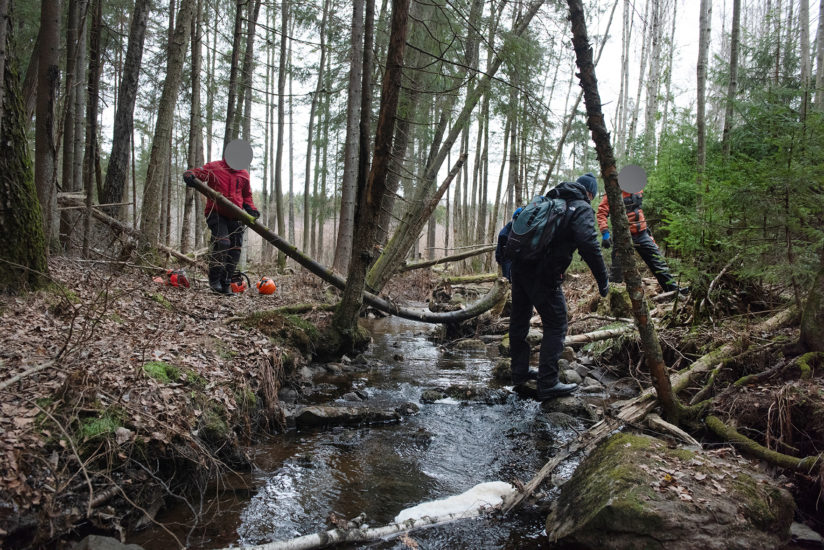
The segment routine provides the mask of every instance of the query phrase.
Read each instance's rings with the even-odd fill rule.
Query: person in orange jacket
[[[643,192],[631,193],[622,191],[623,201],[626,211],[634,247],[644,261],[650,269],[665,292],[677,290],[683,291],[673,278],[665,261],[647,226],[642,208]],[[608,200],[606,193],[602,198],[597,210],[596,218],[602,237],[602,248],[610,248],[612,243],[607,219],[610,213]],[[612,253],[612,266],[609,278],[611,282],[619,283],[623,282],[623,269],[618,261],[614,247]]]

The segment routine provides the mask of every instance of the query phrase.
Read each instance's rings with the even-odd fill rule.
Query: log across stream
[[[459,494],[484,481],[528,481],[560,447],[573,439],[584,424],[559,426],[535,401],[518,398],[503,385],[492,380],[491,370],[497,355],[497,343],[488,343],[484,349],[454,350],[430,340],[431,325],[391,317],[369,322],[375,340],[365,355],[368,366],[352,374],[328,373],[315,379],[313,402],[347,405],[355,392],[365,396],[370,406],[388,410],[410,402],[421,408],[415,415],[405,415],[401,421],[379,425],[291,431],[249,449],[257,470],[207,490],[201,505],[198,494],[189,498],[194,507],[210,511],[193,530],[188,505],[177,505],[158,515],[157,520],[165,523],[193,548],[218,548],[282,540],[335,527],[332,519],[349,520],[364,512],[368,524],[375,527],[389,523],[401,510],[425,502]],[[469,519],[412,532],[409,536],[427,548],[543,548],[546,542],[543,532],[546,512],[526,507],[504,518]],[[420,399],[426,390],[451,386],[478,388],[484,396],[464,401],[452,398],[431,402]],[[164,547],[166,533],[157,527],[128,539],[149,549]],[[370,544],[369,548],[408,548],[397,539]],[[573,464],[557,472],[562,476],[570,474]]]

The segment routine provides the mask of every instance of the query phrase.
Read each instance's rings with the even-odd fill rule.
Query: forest
[[[824,545],[824,2],[804,0],[280,0],[0,0],[0,313],[6,330],[0,344],[0,547],[13,548],[90,548],[104,548],[87,537],[106,536],[147,548],[310,547],[383,539],[381,547],[630,548],[651,537],[662,547],[683,536],[686,548],[812,548]],[[562,284],[569,327],[559,365],[561,381],[579,384],[575,395],[540,403],[521,394],[510,373],[511,282],[492,251],[515,210],[590,172],[597,180],[590,206],[609,216],[610,228],[591,228],[606,267],[625,266],[603,294],[584,253],[575,256]],[[254,507],[268,489],[256,472],[332,468],[319,449],[347,446],[364,453],[327,482],[343,494],[378,485],[376,457],[416,455],[421,466],[399,465],[388,494],[342,504],[316,486],[272,518]],[[456,399],[469,427],[508,410],[516,420],[481,429],[491,441],[489,463],[451,465],[475,476],[434,475],[423,466],[438,442],[475,444],[434,412]],[[399,509],[497,479],[513,484],[487,509],[400,521]],[[668,285],[643,262],[625,191],[622,168],[639,166],[644,176],[642,215],[672,277]],[[235,174],[228,144],[249,146],[248,192],[239,203],[200,171],[223,159]],[[633,479],[602,470],[616,461],[639,462],[625,447],[640,447],[647,461]],[[530,362],[538,365],[545,320],[536,314],[529,322]],[[610,493],[598,475],[620,476],[631,495]],[[656,530],[646,511],[636,512],[639,502],[656,501]],[[211,212],[233,223],[226,238]],[[583,518],[602,496],[606,512]],[[632,535],[622,532],[622,513],[632,516]],[[653,496],[631,493],[639,486],[656,488]],[[728,518],[712,514],[738,505]],[[513,450],[517,438],[536,439]]]

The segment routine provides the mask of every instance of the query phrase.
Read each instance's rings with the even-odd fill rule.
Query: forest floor
[[[53,258],[49,264],[52,286],[26,295],[0,297],[0,318],[4,327],[0,346],[0,548],[59,547],[57,541],[91,531],[124,532],[148,523],[169,496],[218,474],[250,467],[242,446],[284,427],[276,394],[292,373],[311,358],[312,335],[330,315],[316,309],[299,315],[253,315],[287,305],[335,303],[336,291],[304,271],[276,277],[277,293],[266,297],[253,290],[227,298],[210,293],[204,281],[195,281],[190,289],[176,288],[152,281],[160,273],[132,267],[116,272],[66,258]],[[714,412],[773,445],[809,454],[824,448],[824,367],[807,380],[785,373],[717,399]],[[793,360],[783,356],[774,335],[747,333],[750,315],[730,315],[728,321],[688,328],[677,324],[678,314],[670,314],[672,327],[661,331],[666,356],[673,369],[681,368],[716,344],[740,338],[755,341],[764,349],[726,367],[720,377],[728,381]],[[566,290],[571,319],[570,333],[586,332],[597,325],[595,291],[588,274],[570,275]],[[600,349],[599,361],[646,386],[649,381],[641,365],[637,341],[629,336]],[[437,275],[419,269],[392,283],[386,292],[395,299],[425,301],[437,283]],[[814,472],[810,476],[786,475],[783,482],[799,499],[815,504],[821,494]],[[782,343],[797,337],[793,329],[784,329]],[[687,303],[679,315],[689,314]]]

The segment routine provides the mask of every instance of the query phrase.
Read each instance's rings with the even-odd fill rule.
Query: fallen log
[[[490,252],[495,250],[495,245],[490,245],[485,247],[438,259],[403,265],[396,271],[402,272],[429,267],[436,265],[460,260]]]
[[[485,282],[492,282],[498,279],[500,275],[496,273],[487,273],[483,274],[462,276],[457,276],[443,277],[442,280],[447,283],[452,284],[480,283]]]
[[[341,290],[346,287],[346,280],[331,269],[319,263],[300,251],[293,245],[259,223],[251,216],[235,205],[218,192],[210,188],[204,183],[198,180],[194,180],[191,187],[214,201],[240,221],[299,264],[328,283]],[[464,309],[450,312],[435,313],[427,310],[406,308],[397,305],[366,291],[363,294],[363,302],[386,313],[413,320],[431,323],[458,323],[474,317],[490,309],[504,296],[508,283],[505,279],[498,279],[485,296]]]
[[[116,219],[93,207],[91,210],[93,216],[106,225],[135,239],[139,239],[141,235],[140,231],[131,227]],[[206,267],[203,263],[167,246],[158,243],[154,246],[159,250],[180,260],[188,264],[199,268],[205,271]],[[71,195],[58,195],[58,203],[72,207],[85,208],[86,206],[83,201]]]
[[[575,335],[567,336],[565,340],[565,345],[579,345],[616,337],[633,331],[636,327],[632,324],[628,324],[624,326],[611,329],[606,329]]]
[[[486,513],[487,509],[481,508],[467,512],[447,514],[442,516],[411,519],[398,523],[392,523],[384,526],[372,528],[366,527],[356,527],[348,529],[335,529],[307,535],[284,541],[279,541],[253,546],[231,547],[235,550],[309,550],[349,542],[365,542],[392,537],[414,529],[442,524],[464,519],[476,517]],[[228,547],[221,550],[230,550]]]

